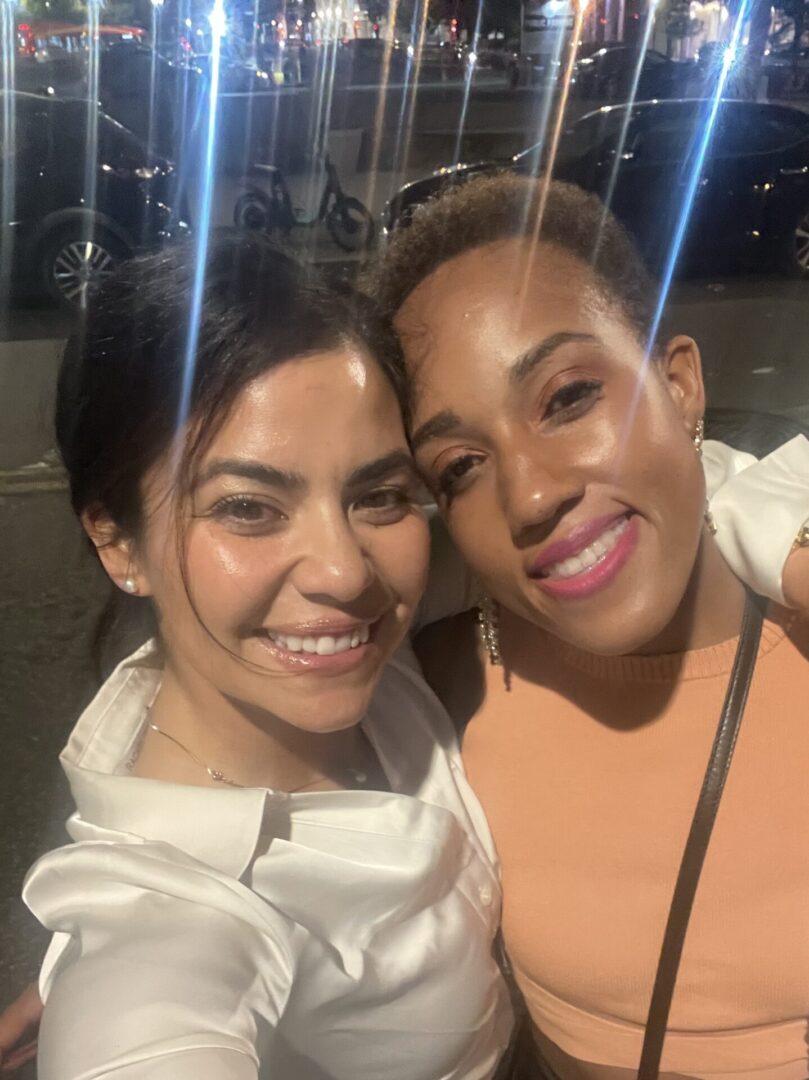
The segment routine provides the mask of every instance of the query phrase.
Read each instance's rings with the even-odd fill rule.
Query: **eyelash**
[[[280,522],[284,516],[282,512],[275,507],[251,496],[239,495],[230,495],[222,498],[214,505],[210,512],[210,516],[221,522],[230,524],[247,531],[258,531],[265,528],[270,528]],[[244,515],[240,516],[235,512],[239,509],[252,511],[259,510],[259,516],[249,517]],[[268,513],[269,519],[263,516],[264,511]]]
[[[261,533],[268,531],[285,519],[284,513],[279,509],[252,496],[238,495],[228,495],[219,500],[210,510],[208,516],[238,531]],[[359,498],[352,504],[352,508],[365,513],[372,519],[372,523],[382,525],[391,523],[391,519],[399,520],[403,514],[415,501],[415,496],[409,488],[394,486],[377,488]],[[381,497],[382,503],[377,502]]]
[[[387,486],[375,489],[354,502],[354,508],[369,515],[371,524],[384,525],[399,521],[415,502],[415,494],[409,487],[393,486]],[[377,500],[381,497],[384,501],[383,505],[371,505],[373,500]]]
[[[598,380],[591,380],[580,379],[568,383],[561,387],[552,395],[542,419],[551,418],[565,412],[565,419],[575,419],[586,411],[593,402],[594,395],[600,394],[603,384]]]
[[[545,409],[542,419],[562,423],[574,420],[585,414],[600,396],[603,385],[601,381],[581,379],[568,383],[557,390],[552,396]],[[477,461],[482,460],[482,455],[468,453],[454,459],[439,473],[437,485],[439,492],[445,499],[448,507],[456,495],[461,491],[464,480]]]

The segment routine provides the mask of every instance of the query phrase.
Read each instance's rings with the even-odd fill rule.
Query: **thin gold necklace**
[[[243,790],[246,786],[229,778],[220,770],[209,766],[192,751],[175,737],[162,729],[151,720],[146,721],[150,729],[172,742],[185,753],[200,767],[205,770],[212,781]],[[365,771],[346,766],[345,771],[356,786],[362,787],[368,783],[368,775]],[[322,775],[297,787],[289,789],[289,793],[295,793],[329,778]]]

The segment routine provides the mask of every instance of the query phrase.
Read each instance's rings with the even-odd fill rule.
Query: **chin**
[[[286,722],[302,730],[325,734],[346,730],[359,724],[366,714],[370,700],[370,695],[364,694],[359,697],[355,694],[345,695],[340,694],[332,695],[324,694],[309,708],[301,708],[299,704],[282,717]]]
[[[583,622],[569,628],[570,633],[557,628],[558,635],[579,649],[600,656],[621,656],[643,652],[664,631],[670,620],[660,616],[659,611],[644,613],[622,613],[617,607],[612,614],[604,618],[603,627],[593,626],[592,619],[584,629]]]

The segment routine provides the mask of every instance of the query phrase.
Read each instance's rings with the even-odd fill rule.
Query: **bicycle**
[[[234,224],[239,228],[272,234],[278,232],[286,238],[293,228],[308,228],[325,221],[334,242],[344,251],[355,252],[369,248],[374,239],[375,229],[372,215],[359,199],[344,194],[334,165],[326,154],[325,160],[326,181],[317,211],[311,218],[304,217],[301,211],[293,208],[289,188],[283,172],[278,166],[253,162],[246,175],[269,183],[269,192],[263,187],[251,186],[237,199],[234,209]]]

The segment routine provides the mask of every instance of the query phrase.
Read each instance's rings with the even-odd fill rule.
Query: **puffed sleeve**
[[[736,574],[758,593],[783,603],[782,579],[783,567],[801,524],[809,518],[809,440],[799,435],[759,461],[749,455],[734,451],[723,444],[705,441],[704,462],[712,513],[717,526],[716,540],[725,558]]]
[[[39,983],[45,1006],[39,1041],[39,1080],[256,1080],[261,1055],[284,1009],[292,980],[293,964],[288,920],[246,887],[166,845],[87,842],[60,849],[40,859],[29,874],[23,894],[27,905],[54,934]]]

